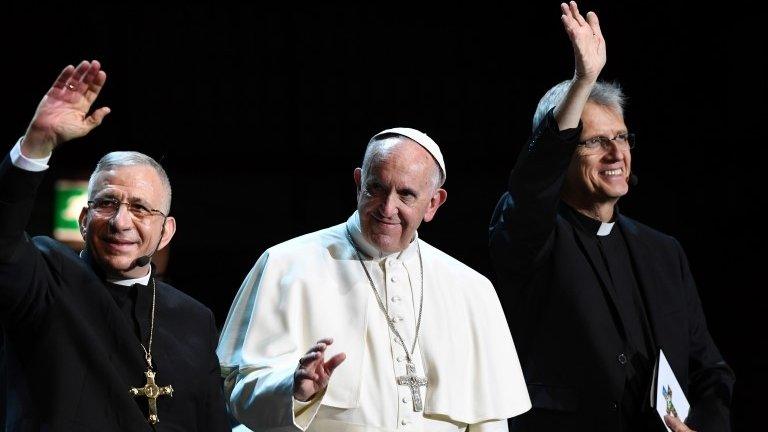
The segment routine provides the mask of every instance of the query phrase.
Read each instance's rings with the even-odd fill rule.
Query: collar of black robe
[[[130,324],[131,329],[133,329],[134,333],[145,346],[148,342],[150,326],[152,301],[152,293],[147,285],[139,284],[134,284],[129,286],[112,283],[107,281],[106,275],[103,271],[94,261],[88,250],[84,249],[79,255],[102,281],[124,316]],[[156,269],[154,263],[150,263],[150,280],[155,279]]]
[[[610,222],[604,222],[590,217],[580,212],[562,201],[562,204],[570,215],[577,228],[581,229],[582,231],[593,235],[602,236],[607,236],[613,233],[613,230],[619,217],[619,210],[618,205],[614,206],[614,213]]]
[[[87,263],[94,273],[106,284],[120,286],[127,288],[133,285],[148,286],[148,284],[143,284],[137,283],[130,285],[123,285],[116,283],[114,279],[110,282],[106,274],[94,260],[89,250],[84,248],[79,254],[80,258]],[[150,262],[150,273],[147,282],[148,282],[156,276],[156,268],[154,263]],[[142,279],[140,278],[135,278],[131,280]]]

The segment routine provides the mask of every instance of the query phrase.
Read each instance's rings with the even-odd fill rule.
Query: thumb
[[[103,107],[98,109],[85,119],[89,125],[91,129],[92,129],[100,125],[103,120],[111,111],[111,109],[107,107]]]
[[[333,372],[346,358],[346,353],[339,353],[335,355],[324,364],[326,370],[329,375],[333,373]]]

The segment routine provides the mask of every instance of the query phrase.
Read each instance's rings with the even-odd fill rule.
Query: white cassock
[[[527,411],[531,406],[512,338],[494,288],[486,278],[470,268],[417,238],[402,252],[381,257],[361,234],[357,211],[345,223],[287,241],[265,251],[244,281],[230,310],[217,351],[225,377],[225,391],[235,418],[254,431],[439,431],[507,431],[506,419]],[[325,392],[302,404],[292,398],[293,375],[300,359],[319,338],[334,337],[334,343],[326,350],[326,359],[341,351],[347,358],[334,372]],[[406,375],[406,356],[401,344],[390,329],[347,234],[347,228],[364,256],[364,262],[394,322],[410,351],[414,338],[421,290],[419,248],[423,257],[424,297],[421,329],[413,357],[417,375],[428,378],[428,385],[420,388],[424,412],[414,412],[411,387],[397,385],[397,377]]]

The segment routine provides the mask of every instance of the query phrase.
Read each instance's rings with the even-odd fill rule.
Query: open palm
[[[91,62],[83,61],[76,67],[70,65],[64,68],[52,86],[42,99],[29,126],[25,139],[36,141],[36,144],[47,146],[48,152],[61,143],[86,135],[98,125],[109,112],[109,108],[105,107],[96,110],[89,115],[92,105],[98,96],[106,80],[106,75],[97,60]]]

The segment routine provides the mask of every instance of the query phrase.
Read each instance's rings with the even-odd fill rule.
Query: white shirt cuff
[[[321,401],[323,398],[327,389],[326,388],[305,402],[300,401],[292,397],[293,403],[293,407],[294,425],[303,431],[306,430],[314,419],[321,405]]]
[[[21,151],[21,142],[24,137],[21,137],[12,149],[10,153],[11,160],[14,166],[27,171],[36,172],[44,171],[49,168],[48,163],[51,156],[49,156],[42,158],[29,158],[23,155]]]

